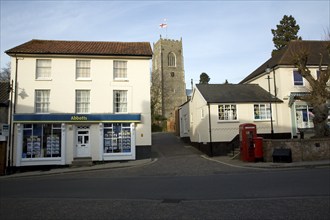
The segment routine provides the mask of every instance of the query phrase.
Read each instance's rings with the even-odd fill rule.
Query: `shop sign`
[[[71,116],[71,121],[86,121],[89,119],[85,116]]]
[[[140,122],[141,120],[141,114],[137,113],[139,114],[91,114],[85,115],[63,114],[15,114],[14,117],[14,123],[24,123],[39,122],[37,123],[44,122],[56,122],[54,123],[63,122],[71,122],[73,123],[84,122],[82,123],[89,122]]]

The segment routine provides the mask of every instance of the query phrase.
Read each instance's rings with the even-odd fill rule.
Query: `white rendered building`
[[[149,42],[92,42],[78,41],[32,40],[6,51],[11,58],[11,64],[13,85],[12,130],[8,150],[12,160],[8,162],[10,166],[55,165],[70,165],[75,160],[81,158],[88,158],[93,161],[124,160],[132,160],[150,155],[151,147],[150,79],[150,61],[152,57],[152,50]]]

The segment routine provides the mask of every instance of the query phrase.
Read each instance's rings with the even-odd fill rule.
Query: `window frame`
[[[313,120],[314,115],[313,114],[313,107],[307,104],[299,103],[297,104],[295,104],[294,108],[296,116],[295,120],[297,129],[312,128],[314,127]]]
[[[304,79],[302,75],[297,71],[299,70],[293,70],[293,82],[294,86],[304,86]],[[301,77],[301,81],[299,81],[297,80],[296,82],[296,77],[299,77],[297,76]]]
[[[53,123],[47,124],[44,123],[40,124],[23,124],[22,145],[22,149],[21,160],[25,161],[45,159],[57,159],[62,157],[62,129],[60,123]]]
[[[237,110],[237,105],[235,104],[229,103],[227,104],[218,104],[218,120],[219,122],[223,122],[238,121]],[[232,111],[231,115],[227,113],[229,112],[227,111]]]
[[[76,114],[89,114],[90,112],[90,104],[91,100],[90,95],[90,90],[83,89],[81,90],[76,90],[75,93],[75,110]],[[85,95],[88,94],[88,99],[84,98],[87,100],[83,100],[83,95]],[[78,93],[81,93],[80,95],[80,99],[78,99]],[[82,94],[84,93],[85,91],[85,94]],[[84,110],[86,111],[81,111]]]
[[[50,112],[49,110],[50,104],[50,89],[36,89],[35,92],[34,109],[35,113],[38,114],[46,114]],[[46,94],[48,95],[44,97],[44,94]],[[39,100],[41,101],[38,101]]]
[[[170,52],[168,55],[168,67],[176,67],[176,56],[174,52]]]
[[[76,72],[76,80],[90,80],[91,78],[91,60],[81,59],[77,59],[76,62],[76,66],[75,64],[76,70],[75,68]],[[77,75],[79,74],[77,73],[81,70],[88,70],[87,72],[88,76]],[[88,65],[86,66],[80,64],[83,63],[84,62],[88,63]],[[80,65],[78,67],[78,62]]]
[[[121,90],[115,89],[117,90],[113,90],[113,112],[116,113],[128,113],[128,90]],[[125,94],[125,97],[123,97],[124,101],[126,102],[121,102],[122,100],[121,96],[120,98],[119,96],[119,102],[117,102],[118,99],[117,94],[121,95],[124,94]],[[125,111],[121,111],[124,107]]]
[[[253,119],[256,121],[270,121],[272,117],[271,117],[270,113],[271,115],[270,107],[270,103],[257,103],[253,105]],[[258,109],[257,109],[259,113],[259,117],[257,119],[256,114],[256,106],[258,106]],[[260,107],[262,106],[263,108]]]
[[[36,59],[36,66],[35,79],[38,80],[50,80],[51,78],[52,60],[50,59]],[[42,71],[40,70],[45,70],[43,71],[47,72],[47,76],[40,76]],[[48,62],[48,65],[43,65],[42,62]],[[45,75],[45,73],[42,74]],[[47,70],[49,71],[44,71]]]
[[[113,79],[116,81],[127,81],[128,79],[128,61],[126,60],[113,60]],[[124,67],[119,67],[115,65],[120,63],[124,63],[125,64]],[[124,72],[123,76],[119,75],[121,74],[123,73],[118,73],[119,70],[120,72],[120,70]]]
[[[133,134],[132,123],[104,123],[103,126],[103,150],[102,150],[104,155],[123,155],[128,154],[128,155],[132,154],[133,148],[134,147],[133,142],[133,138],[134,138]]]

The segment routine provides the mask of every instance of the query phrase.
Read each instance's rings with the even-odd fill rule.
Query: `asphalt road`
[[[329,219],[330,213],[330,168],[271,170],[242,169],[235,167],[231,167],[204,159],[197,150],[184,144],[171,134],[158,133],[153,135],[153,155],[159,159],[155,162],[146,166],[123,169],[103,170],[80,173],[60,174],[47,176],[1,179],[0,219]]]

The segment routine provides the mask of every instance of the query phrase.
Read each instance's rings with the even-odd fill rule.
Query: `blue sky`
[[[271,29],[275,29],[284,15],[292,15],[300,26],[299,34],[305,40],[326,40],[326,34],[330,29],[330,0],[296,1],[269,0],[241,1],[141,1],[59,1],[37,1],[33,0],[21,1],[7,1],[1,0],[1,27],[0,31],[1,67],[4,67],[11,60],[3,51],[33,39],[67,40],[102,41],[149,41],[151,45],[157,41],[160,36],[179,40],[182,36],[185,67],[186,88],[190,88],[190,79],[197,83],[202,72],[206,72],[211,78],[210,83],[223,83],[226,79],[231,83],[237,83],[268,59],[274,46],[272,40]],[[167,31],[158,27],[166,17],[168,25]]]

